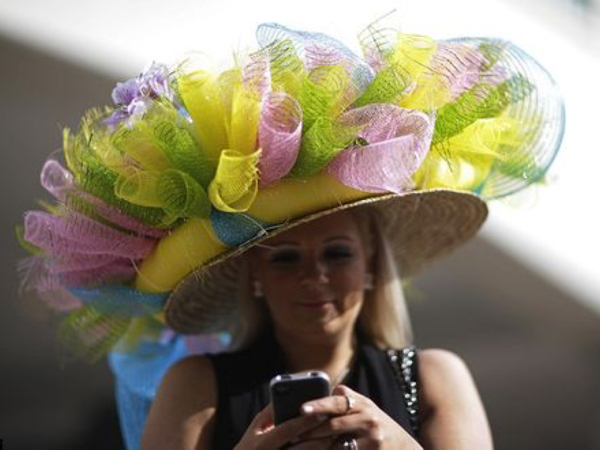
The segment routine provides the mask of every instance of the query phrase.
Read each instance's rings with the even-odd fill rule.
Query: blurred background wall
[[[0,355],[0,436],[8,449],[122,449],[114,402],[111,376],[104,362],[90,365],[62,355],[54,337],[57,319],[32,298],[18,293],[16,262],[25,255],[13,236],[25,210],[37,208],[36,199],[49,199],[39,185],[39,171],[49,153],[60,148],[62,126],[75,127],[85,108],[110,103],[110,92],[116,81],[134,76],[147,61],[169,56],[168,33],[197,48],[238,48],[237,34],[250,34],[260,20],[278,20],[300,28],[323,30],[349,40],[365,25],[365,16],[372,19],[399,5],[386,1],[374,12],[347,10],[343,25],[328,12],[299,18],[291,6],[258,2],[251,12],[234,14],[234,2],[173,2],[168,6],[154,2],[88,2],[3,1],[0,5],[0,128],[2,213],[0,217],[2,303],[0,307],[1,334]],[[408,292],[419,347],[445,347],[460,353],[470,366],[487,407],[498,450],[600,449],[600,270],[597,213],[598,200],[588,170],[598,170],[598,146],[593,127],[581,128],[581,120],[569,121],[566,142],[549,178],[549,186],[515,200],[495,206],[482,235],[414,280]],[[452,6],[426,1],[401,4],[400,24],[436,37],[459,35],[497,35],[528,44],[555,74],[566,96],[569,117],[588,117],[600,103],[596,84],[586,86],[587,80],[598,79],[599,36],[596,4],[590,0],[545,2],[508,0],[504,3],[458,2]],[[540,27],[548,37],[539,43],[523,27]],[[460,14],[449,24],[450,10],[470,11],[469,19]],[[203,26],[222,24],[210,32],[223,38],[209,39]],[[574,57],[591,65],[573,68]],[[493,14],[493,7],[505,14],[503,21]],[[306,2],[301,9],[316,8],[316,2]],[[554,60],[543,49],[561,53]],[[576,48],[582,54],[566,54],[565,49]],[[129,26],[130,40],[121,34]],[[340,9],[341,1],[327,7]],[[162,29],[176,24],[181,28]]]

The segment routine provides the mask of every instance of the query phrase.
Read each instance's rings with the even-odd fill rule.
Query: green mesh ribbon
[[[396,65],[386,67],[379,72],[363,93],[354,104],[355,107],[360,107],[376,103],[397,103],[403,95],[407,88],[411,86],[411,77],[400,67]]]
[[[285,39],[273,43],[257,54],[265,52],[269,55],[269,60],[272,86],[274,90],[282,90],[294,97],[297,98],[302,87],[303,81],[306,75],[303,62],[299,57],[291,40]]]
[[[328,118],[320,117],[304,135],[302,140],[300,149],[297,160],[290,173],[290,177],[303,177],[316,174],[322,171],[328,163],[339,153],[356,141],[356,136],[359,130],[359,127],[354,127],[344,126]]]
[[[310,129],[317,119],[324,117],[337,117],[349,104],[346,93],[350,80],[344,68],[337,65],[332,66],[322,66],[315,69],[310,72],[309,76],[305,78],[298,100],[303,110],[303,125],[306,129]]]
[[[91,110],[83,119],[79,131],[74,134],[67,128],[64,133],[64,153],[68,166],[75,178],[77,185],[86,192],[103,200],[108,204],[117,208],[123,212],[152,226],[159,227],[164,224],[165,213],[157,208],[149,208],[133,204],[117,196],[114,190],[119,175],[108,167],[102,160],[100,156],[106,152],[102,149],[110,149],[112,145],[107,131],[99,127],[95,130],[92,129],[93,124],[101,122],[102,118],[105,114],[97,110]]]
[[[443,106],[437,113],[432,144],[434,146],[460,133],[471,124],[480,119],[496,117],[505,110],[508,105],[517,102],[528,95],[532,89],[531,83],[521,75],[516,75],[496,86],[484,83],[478,84],[458,97],[455,101]]]
[[[95,362],[105,355],[126,333],[130,323],[131,319],[122,317],[105,315],[100,313],[94,308],[89,306],[80,308],[70,313],[63,321],[60,325],[58,331],[59,338],[68,351],[72,352],[86,359],[91,362]]]
[[[180,170],[173,169],[169,169],[161,175],[157,186],[159,198],[165,211],[171,216],[176,217],[193,218],[191,217],[204,218],[209,216],[211,207],[209,198],[204,188],[190,175]]]
[[[98,123],[102,115],[100,112],[93,112],[85,118],[77,135],[65,134],[65,151],[68,155],[67,161],[76,178],[78,185],[86,191],[149,225],[160,227],[170,227],[179,219],[193,217],[207,217],[211,206],[205,191],[214,175],[215,165],[202,150],[189,124],[170,103],[157,100],[146,113],[143,120],[138,121],[132,126],[122,125],[113,133],[101,127],[93,128],[92,123]]]

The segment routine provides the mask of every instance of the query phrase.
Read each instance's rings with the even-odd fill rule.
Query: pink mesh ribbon
[[[432,72],[443,76],[451,93],[451,100],[455,99],[463,93],[469,90],[479,83],[483,81],[493,86],[497,86],[507,79],[507,75],[503,69],[492,62],[480,51],[476,48],[459,43],[449,42],[445,42],[437,44],[437,49],[432,62]]]
[[[151,227],[125,214],[118,209],[105,203],[100,199],[84,192],[75,186],[73,175],[57,161],[53,159],[49,159],[45,163],[42,169],[40,178],[43,187],[58,199],[65,202],[68,194],[82,198],[93,208],[94,212],[113,224],[141,235],[154,238],[160,238],[168,234],[168,230]]]
[[[24,259],[19,262],[18,269],[21,281],[21,289],[33,288],[42,300],[51,308],[60,311],[68,311],[76,309],[82,306],[82,302],[76,297],[71,294],[61,283],[59,277],[51,273],[48,269],[46,258],[40,255],[36,255]]]
[[[75,254],[98,255],[111,255],[131,259],[141,259],[148,255],[155,245],[155,240],[126,234],[102,224],[80,214],[72,212],[65,217],[59,217],[40,211],[30,211],[25,214],[25,239],[50,254],[59,256]]]
[[[42,250],[42,254],[25,259],[19,266],[22,282],[21,289],[33,289],[51,308],[62,311],[69,311],[82,307],[82,302],[68,290],[72,287],[99,285],[103,283],[118,283],[131,281],[136,272],[135,264],[150,254],[159,238],[167,234],[169,230],[161,230],[146,225],[78,188],[75,183],[74,176],[57,161],[50,158],[44,165],[41,174],[41,185],[64,204],[53,214],[39,211],[26,212],[24,223],[24,239]],[[118,229],[87,216],[81,212],[104,219],[107,223],[115,225]]]
[[[259,162],[260,181],[259,186],[264,187],[277,181],[290,172],[295,162],[299,151],[302,128],[302,110],[300,104],[291,96],[283,92],[272,92],[266,95],[262,103],[261,116],[259,126],[259,144],[262,151]]]
[[[226,346],[223,341],[222,337],[218,334],[207,334],[203,335],[188,335],[184,337],[184,342],[186,347],[190,354],[202,354],[222,352]]]
[[[96,285],[107,282],[124,282],[130,280],[135,274],[135,263],[149,255],[156,243],[155,239],[131,235],[104,225],[73,211],[63,217],[37,211],[26,213],[24,238],[42,250],[44,255],[30,262],[23,280],[24,285],[33,288],[51,305],[63,310],[78,306],[77,303],[64,287]]]
[[[59,200],[64,201],[66,197],[66,193],[74,188],[73,175],[57,161],[53,159],[48,159],[44,164],[40,176],[40,180],[43,187]]]
[[[349,111],[342,116],[343,125],[363,127],[358,137],[367,145],[361,146],[354,146],[340,153],[327,167],[327,172],[347,186],[366,192],[389,192],[400,193],[412,188],[411,178],[421,164],[429,149],[433,128],[432,120],[426,115],[418,111],[408,110],[390,104],[377,104]]]

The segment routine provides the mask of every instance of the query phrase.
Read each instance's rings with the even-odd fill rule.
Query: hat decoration
[[[564,126],[564,105],[551,77],[536,61],[511,43],[495,39],[467,38],[437,42],[425,36],[386,32],[372,25],[359,35],[362,58],[331,36],[292,30],[277,24],[263,24],[257,29],[258,50],[229,70],[214,74],[188,60],[172,68],[154,63],[136,78],[117,84],[111,96],[115,105],[86,112],[77,131],[64,130],[63,163],[55,158],[45,161],[40,182],[56,199],[56,203],[25,214],[21,240],[33,254],[21,264],[24,285],[65,316],[59,333],[69,345],[92,360],[104,354],[118,342],[132,347],[143,336],[160,336],[166,327],[162,313],[170,293],[185,277],[297,219],[341,205],[376,197],[442,190],[473,193],[485,200],[509,195],[542,178],[559,148]]]

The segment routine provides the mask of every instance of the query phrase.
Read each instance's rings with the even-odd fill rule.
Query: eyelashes
[[[324,253],[325,259],[330,260],[338,260],[349,259],[353,257],[354,253],[351,247],[338,245],[339,246],[332,246],[327,248]]]
[[[355,254],[353,249],[351,247],[344,245],[332,245],[325,248],[321,256],[324,260],[332,262],[348,260],[353,258]],[[301,262],[304,257],[303,253],[299,250],[293,249],[285,249],[283,250],[274,251],[269,257],[269,262],[284,265],[289,265]]]
[[[284,264],[289,264],[299,262],[301,258],[300,252],[295,250],[282,250],[280,251],[276,251],[271,254],[269,258],[269,262]]]

